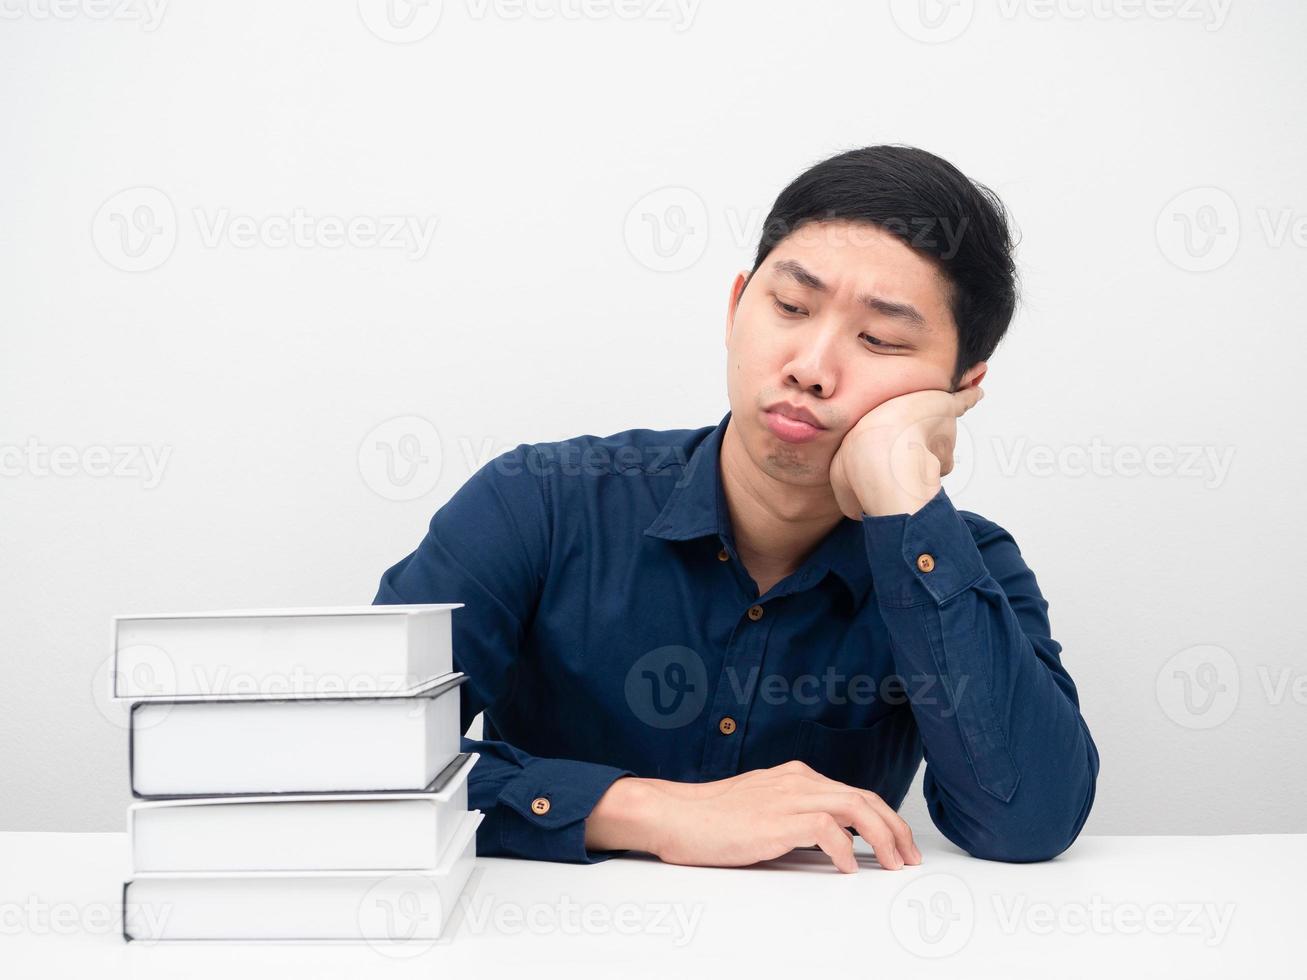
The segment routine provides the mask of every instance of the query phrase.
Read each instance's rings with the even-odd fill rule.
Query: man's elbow
[[[1005,837],[996,837],[983,843],[963,847],[971,856],[979,859],[1012,863],[1033,863],[1051,860],[1066,851],[1078,836],[1078,832],[1069,834],[1061,833],[1051,833]]]
[[[937,826],[954,843],[974,858],[1011,863],[1033,863],[1051,860],[1068,850],[1078,837],[1090,814],[1096,791],[1097,767],[1096,752],[1090,752],[1079,779],[1057,781],[1037,788],[1033,783],[1020,786],[1009,802],[984,808],[984,812],[963,817],[955,809],[951,814],[941,798],[936,800],[937,812],[933,814]]]
[[[1095,779],[1091,776],[1080,805],[1067,808],[1057,807],[1040,810],[1024,823],[988,840],[981,853],[970,851],[975,857],[1012,863],[1032,863],[1051,860],[1068,850],[1080,834],[1092,806],[1095,789]]]

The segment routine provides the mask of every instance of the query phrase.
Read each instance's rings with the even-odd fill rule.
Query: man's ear
[[[981,361],[974,365],[965,372],[960,381],[957,387],[958,390],[974,386],[979,385],[987,373],[987,362]]]
[[[728,313],[726,324],[725,342],[728,349],[735,317],[742,294],[747,285],[750,273],[746,270],[741,270],[733,282],[728,303]]]

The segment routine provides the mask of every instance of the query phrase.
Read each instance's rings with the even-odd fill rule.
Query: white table
[[[1307,867],[1307,835],[1195,837],[1084,837],[1052,863],[1014,865],[974,860],[944,841],[922,838],[923,865],[894,872],[882,870],[867,852],[857,875],[841,875],[819,851],[799,851],[767,864],[741,869],[677,868],[640,855],[589,866],[481,858],[445,939],[435,944],[147,944],[122,940],[118,905],[127,859],[125,834],[0,833],[0,976],[7,978],[242,978],[298,976],[355,980],[376,976],[502,977],[650,976],[735,978],[791,975],[804,978],[947,976],[1056,977],[1298,977],[1305,976],[1303,872]]]

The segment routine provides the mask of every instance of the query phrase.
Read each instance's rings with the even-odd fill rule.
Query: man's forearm
[[[863,518],[878,603],[893,644],[896,671],[905,679],[931,680],[912,694],[912,708],[928,758],[924,789],[932,819],[946,837],[975,856],[1008,861],[1046,860],[1068,847],[1082,828],[1093,800],[1099,758],[1079,711],[1074,684],[1060,662],[1061,646],[1050,636],[1046,603],[1012,536],[991,522],[971,528],[942,491],[915,514]]]

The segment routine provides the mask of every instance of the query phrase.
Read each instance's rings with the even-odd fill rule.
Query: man
[[[470,777],[470,806],[484,810],[478,853],[588,863],[635,849],[678,864],[742,866],[815,844],[844,872],[857,871],[850,828],[869,842],[884,869],[922,861],[911,831],[896,812],[924,755],[928,812],[943,835],[976,857],[1007,861],[1049,860],[1073,843],[1092,807],[1099,761],[1033,574],[1004,528],[952,505],[939,480],[951,470],[957,418],[977,403],[989,358],[1008,327],[1017,299],[1012,247],[1002,203],[947,162],[918,148],[873,146],[838,154],[803,173],[782,192],[768,217],[753,268],[732,282],[726,326],[728,412],[716,426],[670,432],[645,429],[520,446],[483,466],[435,515],[418,549],[384,573],[375,603],[463,602],[453,618],[455,663],[470,679],[461,689],[464,729],[484,709],[484,740],[463,742],[482,756]]]

